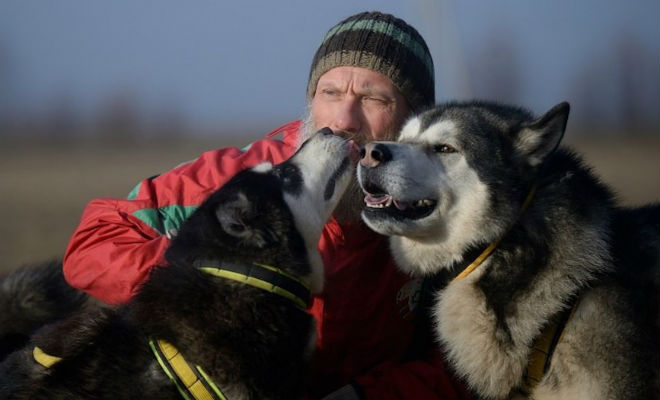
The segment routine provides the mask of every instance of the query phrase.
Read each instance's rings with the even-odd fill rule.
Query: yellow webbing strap
[[[523,377],[523,381],[519,389],[524,395],[529,395],[534,387],[538,384],[549,367],[551,357],[557,344],[561,341],[565,325],[572,315],[576,307],[575,302],[572,307],[570,313],[563,313],[561,317],[545,327],[541,334],[536,340],[532,348],[528,364]],[[499,243],[499,239],[489,245],[475,260],[461,271],[454,279],[454,281],[462,279],[469,275],[475,269],[494,251]],[[536,184],[530,190],[523,203],[521,210],[521,214],[528,208],[536,192]]]
[[[497,240],[492,243],[470,264],[454,278],[454,281],[462,279],[466,277],[484,261],[496,248],[500,240]],[[536,191],[536,184],[530,190],[527,195],[523,203],[520,213],[522,214],[529,206],[533,198]]]
[[[246,284],[264,290],[277,294],[294,302],[299,308],[304,309],[308,308],[309,298],[304,298],[281,286],[279,286],[268,280],[243,273],[239,271],[221,267],[199,266],[200,270],[211,275],[220,277]],[[278,276],[287,281],[295,287],[297,287],[309,297],[309,288],[302,281],[280,269],[265,264],[253,263],[253,266],[258,269],[252,271],[257,272],[260,268],[263,272],[268,271],[271,275]]]
[[[180,352],[171,344],[161,339],[150,339],[149,344],[159,364],[166,374],[175,384],[182,397],[187,400],[228,400],[217,386],[203,370],[200,366],[193,367],[185,360]]]
[[[50,355],[46,353],[40,348],[35,346],[33,350],[33,356],[36,362],[45,367],[45,368],[49,368],[53,365],[61,361],[62,358],[55,356]]]
[[[524,395],[529,395],[534,388],[541,380],[550,366],[550,361],[556,347],[562,340],[566,324],[573,315],[577,307],[577,301],[574,301],[569,313],[565,311],[551,323],[544,328],[532,347],[528,365],[524,373],[522,383],[519,389]]]
[[[458,275],[453,280],[458,280],[462,279],[467,276],[483,262],[492,252],[496,248],[500,241],[497,241],[490,244],[473,262],[469,265]]]
[[[551,350],[550,348],[558,328],[558,323],[553,323],[545,328],[535,342],[532,348],[528,365],[523,377],[523,381],[520,389],[523,393],[527,394],[531,393],[532,389],[540,382],[545,372],[545,365]]]

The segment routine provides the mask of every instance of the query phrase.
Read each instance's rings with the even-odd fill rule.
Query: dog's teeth
[[[433,200],[428,199],[424,199],[426,200],[423,200],[424,205],[425,205],[429,206],[433,204]]]
[[[387,195],[374,195],[367,193],[365,196],[364,201],[367,207],[373,208],[377,208],[390,207],[392,200],[391,196]]]

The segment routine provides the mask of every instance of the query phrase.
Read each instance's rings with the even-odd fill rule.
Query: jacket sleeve
[[[64,256],[63,269],[65,277],[69,284],[107,303],[116,304],[128,301],[135,293],[140,284],[146,280],[151,269],[155,266],[164,263],[163,254],[169,243],[169,238],[204,199],[239,171],[265,161],[279,163],[292,154],[295,143],[291,140],[278,140],[264,139],[253,143],[243,151],[236,148],[227,148],[205,153],[197,159],[158,176],[143,180],[129,195],[127,199],[95,199],[86,206],[79,225],[71,237]]]

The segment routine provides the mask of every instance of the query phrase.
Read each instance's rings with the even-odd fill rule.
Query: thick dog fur
[[[363,219],[372,229],[389,236],[394,257],[403,270],[419,275],[431,276],[448,271],[455,276],[489,244],[500,241],[496,248],[483,263],[463,279],[451,280],[438,293],[432,309],[438,341],[444,348],[451,364],[479,397],[497,399],[517,396],[533,345],[545,326],[575,304],[575,309],[552,356],[550,366],[530,396],[535,399],[660,399],[659,305],[660,301],[660,208],[657,204],[633,209],[618,208],[613,195],[573,152],[558,146],[564,132],[569,111],[568,103],[559,104],[537,120],[525,109],[484,102],[442,104],[415,117],[404,126],[398,142],[377,142],[365,146],[358,170],[359,181],[366,194]],[[537,187],[527,210],[521,211],[523,202],[533,187]]]
[[[0,333],[0,361],[12,352],[24,346],[35,331],[44,325],[66,317],[90,303],[95,303],[89,296],[70,287],[63,278],[61,261],[54,260],[36,265],[28,265],[17,269],[0,277]]]
[[[85,310],[65,320],[46,326],[35,334],[29,346],[10,355],[0,366],[0,398],[7,399],[180,399],[181,395],[159,365],[148,344],[149,337],[164,339],[178,348],[189,363],[201,366],[229,399],[298,399],[305,389],[305,370],[315,339],[314,318],[289,299],[268,291],[201,272],[193,263],[200,260],[217,260],[222,265],[243,265],[255,262],[274,266],[300,278],[315,292],[322,290],[322,263],[316,247],[323,226],[351,179],[358,153],[355,145],[331,134],[327,130],[311,137],[290,160],[276,166],[264,164],[238,174],[205,201],[183,225],[167,251],[168,266],[156,268],[131,302],[116,309],[98,308]],[[32,355],[33,345],[63,360],[48,368],[36,363]]]

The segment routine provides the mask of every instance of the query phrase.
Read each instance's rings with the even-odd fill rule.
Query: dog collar
[[[159,364],[165,373],[174,383],[182,397],[187,400],[228,400],[222,392],[209,376],[204,371],[199,365],[191,366],[184,358],[177,348],[166,341],[161,339],[149,339],[149,345]]]
[[[502,238],[502,237],[506,236],[506,232],[504,235],[492,243],[476,257],[476,259],[466,267],[455,277],[453,281],[456,281],[464,278],[474,271],[477,267],[483,263],[483,262],[497,247]],[[536,184],[531,188],[526,197],[521,208],[520,214],[524,213],[530,205],[536,191]]]
[[[301,309],[306,309],[310,306],[311,295],[309,287],[304,283],[294,276],[280,269],[265,264],[255,263],[239,265],[233,264],[224,264],[216,261],[208,260],[198,260],[193,264],[202,271],[208,274],[242,283],[277,294],[292,301]]]

